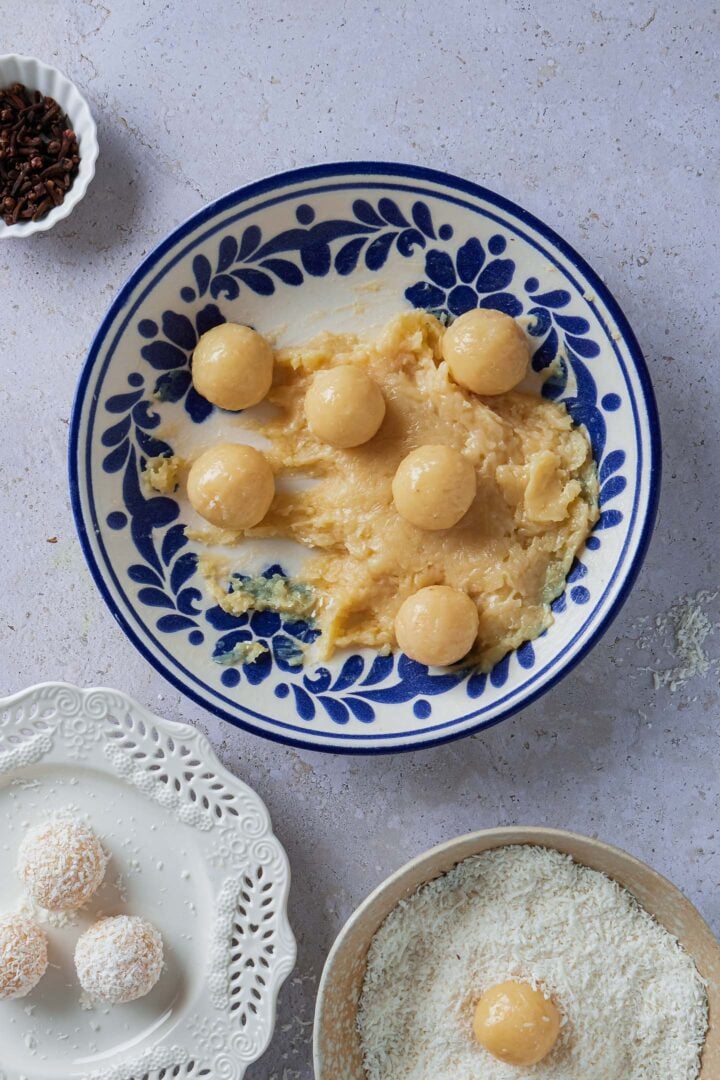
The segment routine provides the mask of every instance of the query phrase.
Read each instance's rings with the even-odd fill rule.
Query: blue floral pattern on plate
[[[326,209],[322,195],[292,200],[294,221],[272,231],[261,217],[223,226],[186,255],[173,275],[173,306],[138,305],[132,325],[138,345],[123,386],[100,394],[94,438],[103,455],[94,467],[118,485],[123,509],[111,508],[99,528],[127,535],[126,562],[115,571],[136,587],[132,609],[171,655],[174,639],[192,647],[203,682],[237,698],[239,722],[247,699],[267,690],[283,716],[294,715],[290,735],[264,731],[294,741],[322,726],[310,742],[336,748],[331,732],[370,732],[381,711],[386,729],[388,709],[404,710],[392,747],[431,741],[436,701],[462,719],[481,711],[484,700],[520,683],[538,667],[540,642],[525,644],[486,675],[470,670],[432,671],[400,655],[346,655],[328,667],[304,668],[297,662],[317,630],[265,610],[233,617],[207,598],[197,578],[197,550],[188,542],[176,499],[147,491],[140,476],[147,458],[173,454],[169,436],[159,434],[164,407],[181,409],[187,423],[206,425],[214,409],[192,389],[190,366],[193,347],[203,331],[263,302],[276,303],[316,279],[337,283],[381,273],[398,284],[396,309],[405,304],[430,309],[446,321],[476,306],[498,309],[523,320],[533,345],[532,365],[542,395],[565,403],[575,422],[586,426],[599,468],[601,517],[582,557],[572,567],[566,591],[553,602],[557,630],[573,608],[591,611],[608,585],[598,553],[609,530],[626,531],[630,476],[624,428],[612,424],[629,396],[620,379],[597,380],[598,365],[607,349],[597,319],[590,321],[587,299],[558,278],[556,265],[536,266],[517,245],[517,233],[480,214],[463,216],[460,223],[477,229],[460,233],[457,222],[443,221],[444,201],[436,194],[378,194],[370,184],[362,193],[344,192]],[[262,652],[252,663],[220,664],[237,645],[259,643]],[[78,442],[82,397],[80,393],[73,425]],[[423,723],[406,739],[407,716]],[[286,573],[281,564],[270,564],[264,574]],[[75,502],[82,533],[86,519]]]

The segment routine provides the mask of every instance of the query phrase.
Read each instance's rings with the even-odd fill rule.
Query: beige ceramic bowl
[[[633,893],[640,904],[683,944],[707,982],[710,1011],[710,1028],[702,1060],[701,1080],[718,1080],[720,1070],[720,945],[697,911],[675,886],[644,864],[623,851],[593,839],[563,831],[537,828],[507,827],[473,833],[434,848],[404,866],[384,882],[361,904],[339,934],[326,963],[318,994],[314,1033],[315,1080],[365,1080],[355,1025],[356,1008],[364,974],[367,950],[374,933],[399,901],[466,858],[507,844],[533,844],[552,848],[570,855],[578,862],[606,874]]]

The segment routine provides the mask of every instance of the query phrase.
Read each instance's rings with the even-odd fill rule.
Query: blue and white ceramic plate
[[[654,521],[660,474],[659,428],[652,390],[639,346],[617,304],[592,269],[542,222],[491,191],[443,173],[406,165],[348,162],[283,173],[228,194],[181,225],[147,257],[114,300],[93,342],[80,380],[73,412],[70,448],[70,481],[75,518],[89,567],[110,609],[143,655],[182,692],[226,720],[283,742],[344,753],[408,749],[452,739],[497,722],[543,693],[587,653],[618,611],[639,569]],[[184,536],[189,510],[183,499],[154,494],[139,479],[144,458],[209,444],[244,420],[212,408],[192,390],[189,363],[198,335],[224,319],[248,323],[284,342],[306,340],[321,328],[369,331],[406,306],[446,310],[455,315],[477,305],[525,316],[535,347],[532,364],[537,393],[565,402],[575,421],[587,428],[600,470],[602,515],[554,608],[555,623],[542,637],[504,658],[489,675],[428,669],[401,654],[347,653],[314,670],[293,666],[294,655],[313,629],[268,612],[235,618],[224,613],[204,592],[197,569],[198,548]],[[252,573],[295,569],[298,555],[286,543],[262,541],[247,549]],[[240,641],[261,641],[269,650],[251,665],[227,666],[217,662]]]

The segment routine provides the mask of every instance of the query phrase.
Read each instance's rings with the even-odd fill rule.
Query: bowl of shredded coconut
[[[674,885],[631,855],[597,840],[558,830],[510,827],[472,833],[430,850],[398,870],[364,901],[341,931],[328,958],[319,990],[314,1036],[316,1080],[517,1080],[715,1080],[720,1074],[720,1028],[712,1021],[720,1009],[720,946],[699,913]]]

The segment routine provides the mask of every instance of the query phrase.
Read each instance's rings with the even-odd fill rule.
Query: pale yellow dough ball
[[[529,361],[530,349],[523,331],[513,318],[497,310],[476,308],[458,317],[446,330],[442,339],[442,355],[447,362],[453,379],[462,386],[478,394],[492,396],[504,393],[514,388],[524,378]]]
[[[8,914],[0,917],[0,1000],[5,1000],[24,997],[31,991],[43,976],[48,966],[47,945],[47,934],[30,918],[17,914]]]
[[[107,863],[107,856],[93,830],[82,821],[64,817],[59,817],[40,823],[27,831],[18,850],[17,873],[32,900],[41,907],[54,912],[76,910],[85,904],[97,890],[103,879]]]
[[[273,351],[267,340],[250,327],[233,323],[225,323],[210,329],[202,335],[194,351],[192,362],[192,381],[197,392],[212,403],[224,409],[236,411],[254,406],[265,398],[271,387],[273,374]]]
[[[337,448],[347,449],[358,446],[370,440],[378,431],[385,415],[385,401],[379,385],[361,368],[351,365],[344,365],[319,372],[314,376],[306,395],[304,405],[305,416],[310,429],[317,438]]]
[[[473,1025],[474,1037],[491,1054],[498,1059],[513,1066],[528,1067],[541,1061],[550,1053],[558,1037],[561,1021],[560,1014],[554,1003],[539,990],[526,983],[509,981],[490,988],[483,994],[476,1006]]]
[[[445,585],[424,587],[406,599],[401,606],[395,618],[395,631],[398,645],[405,654],[415,661],[430,666],[445,666],[458,662],[468,653],[475,641],[478,631],[479,617],[476,605],[466,593]]]
[[[424,445],[408,454],[399,465],[392,483],[392,492],[396,509],[404,518],[420,528],[428,530],[439,530],[453,527],[465,514],[476,496],[476,476],[474,466],[455,449],[442,445]]]
[[[220,444],[205,451],[195,460],[189,472],[187,484],[188,497],[193,508],[205,519],[219,528],[237,530],[252,528],[264,518],[274,498],[275,488],[273,472],[265,456],[255,448],[242,444]]]

